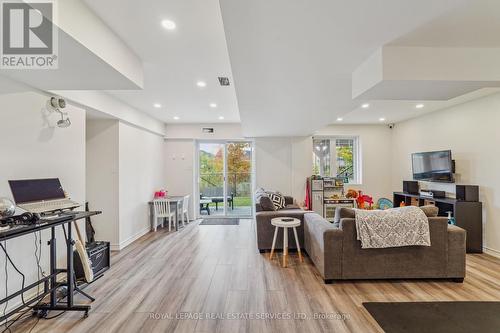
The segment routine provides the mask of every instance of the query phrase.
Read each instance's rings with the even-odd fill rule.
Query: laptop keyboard
[[[81,205],[77,203],[68,199],[62,200],[55,200],[39,202],[26,204],[21,204],[18,206],[29,212],[36,213],[40,213],[66,209],[73,208],[80,206]]]

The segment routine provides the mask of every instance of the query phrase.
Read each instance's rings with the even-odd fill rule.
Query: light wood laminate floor
[[[306,255],[304,263],[299,263],[296,254],[291,254],[288,268],[280,267],[281,252],[271,261],[256,249],[254,220],[242,220],[240,226],[200,226],[195,221],[181,231],[169,233],[164,230],[148,234],[112,257],[113,267],[104,277],[85,289],[97,298],[87,319],[83,319],[79,313],[66,313],[55,319],[39,320],[32,332],[124,332],[336,332],[381,332],[380,328],[363,307],[362,301],[403,301],[500,300],[500,260],[485,254],[467,256],[467,276],[463,284],[445,281],[379,281],[339,282],[326,286]],[[32,317],[13,327],[13,332],[28,332],[36,322]],[[313,319],[314,314],[326,314],[333,318]],[[285,318],[274,320],[264,317],[281,315]],[[233,318],[223,320],[220,316],[228,314]],[[212,314],[218,318],[206,319],[206,314]],[[255,318],[237,318],[238,314]],[[83,297],[77,296],[76,301],[84,301]]]

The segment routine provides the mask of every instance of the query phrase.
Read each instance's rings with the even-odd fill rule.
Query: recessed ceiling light
[[[216,108],[217,106],[217,104],[215,103],[211,103],[208,105],[212,108]]]
[[[205,83],[207,82],[202,81],[198,81],[196,84],[197,86],[203,88],[204,86],[205,88],[207,84]]]
[[[417,104],[415,107],[418,109],[424,108],[424,104]]]
[[[339,122],[343,121],[343,118],[339,117],[337,119],[338,123]]]
[[[383,118],[379,118],[380,123],[381,122],[384,122],[385,120],[385,118],[381,117]]]
[[[170,30],[174,30],[176,27],[176,23],[170,20],[169,20],[166,19],[161,21],[161,24],[165,29]]]
[[[361,107],[365,109],[368,108],[369,108],[370,104],[366,103],[364,104],[362,104]]]
[[[224,120],[224,117],[223,116],[219,116],[218,119],[220,120]]]
[[[173,118],[174,120],[178,120],[181,118],[177,116],[174,116]]]
[[[160,108],[163,106],[161,104],[157,103],[156,103],[152,105],[156,108]]]

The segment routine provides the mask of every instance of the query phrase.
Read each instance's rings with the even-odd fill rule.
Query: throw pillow
[[[279,210],[285,208],[285,199],[283,195],[281,193],[277,192],[269,192],[268,195],[274,206],[275,210]]]
[[[272,201],[268,195],[262,195],[259,202],[263,211],[274,211],[275,209],[275,207]]]
[[[333,223],[335,227],[339,227],[340,225],[340,220],[343,218],[355,218],[355,212],[353,208],[340,207],[335,210],[334,222]]]
[[[426,205],[424,206],[420,206],[420,209],[424,212],[427,217],[437,217],[439,212],[439,208],[433,205]]]
[[[260,209],[258,210],[267,211],[273,211],[275,210],[274,205],[269,197],[267,192],[262,188],[261,188],[256,191],[256,202],[258,205]]]

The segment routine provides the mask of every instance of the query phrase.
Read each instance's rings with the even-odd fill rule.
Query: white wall
[[[411,179],[411,163],[410,156],[411,152],[451,149],[455,160],[459,183],[480,185],[480,199],[483,203],[484,243],[485,247],[500,254],[500,157],[498,153],[500,140],[500,94],[496,94],[484,98],[397,124],[393,132],[392,143],[393,147],[392,162],[392,190],[401,190],[403,179]],[[443,189],[449,192],[454,192],[454,185],[438,185],[434,183],[426,183],[429,188]]]
[[[70,105],[67,108],[72,124],[69,128],[62,129],[53,126],[59,117],[55,114],[48,114],[44,106],[49,97],[33,92],[0,94],[0,196],[11,197],[11,192],[7,181],[11,179],[59,177],[64,188],[70,195],[72,199],[83,203],[85,199],[85,111]],[[27,235],[7,242],[7,249],[14,262],[26,276],[26,284],[34,282],[37,278],[36,263],[34,253],[34,235]],[[21,278],[13,269],[9,268],[9,279],[8,284],[9,292],[17,290],[21,287]],[[46,244],[48,237],[48,231],[43,231],[42,236],[42,267],[48,272],[48,248]],[[58,259],[62,261],[65,257],[64,237],[62,231],[58,230]],[[4,285],[5,277],[3,268],[0,272],[0,285]],[[3,267],[5,256],[0,253],[0,266]],[[16,299],[8,303],[12,306],[20,299]],[[4,296],[4,287],[0,292],[0,299]]]
[[[150,230],[148,202],[153,199],[155,190],[166,187],[164,155],[164,138],[125,123],[119,122],[119,224],[120,249],[129,244]]]
[[[166,179],[165,186],[170,195],[191,195],[190,206],[190,218],[193,219],[196,215],[195,207],[194,188],[194,179],[195,171],[194,167],[195,145],[195,141],[191,139],[176,139],[172,140],[166,140],[164,148],[166,163]]]
[[[261,187],[267,190],[279,191],[286,195],[293,196],[301,205],[304,200],[305,196],[305,187],[306,177],[310,176],[312,172],[312,141],[311,137],[260,137],[255,139],[256,182],[257,189]]]
[[[305,188],[306,178],[312,174],[312,137],[287,137],[283,138],[267,137],[256,138],[256,186],[272,190],[278,190],[285,194],[292,195],[301,204],[305,198]],[[336,126],[329,126],[316,132],[316,136],[358,136],[360,141],[362,170],[362,184],[348,185],[347,188],[359,189],[372,196],[376,199],[383,197],[391,198],[391,131],[387,126],[377,125],[361,125],[355,126],[340,125]]]
[[[90,210],[101,210],[103,213],[92,218],[94,228],[96,232],[96,239],[110,241],[114,248],[119,248],[119,181],[118,177],[119,167],[119,122],[116,120],[87,120],[86,133],[86,196],[89,203]]]
[[[87,198],[93,209],[103,210],[103,214],[93,218],[96,235],[96,239],[107,240],[111,242],[112,250],[120,250],[149,231],[150,225],[148,203],[153,197],[155,191],[166,187],[166,178],[164,140],[162,136],[118,120],[95,119],[88,121],[87,132]]]

